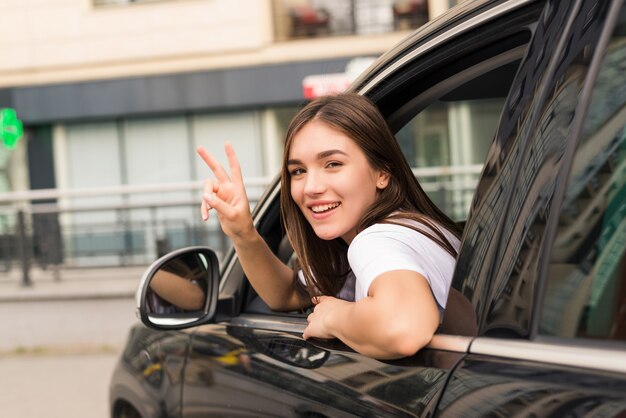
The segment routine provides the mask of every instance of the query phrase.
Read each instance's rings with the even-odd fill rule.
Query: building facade
[[[25,136],[13,151],[0,146],[0,193],[5,195],[26,190],[114,190],[117,186],[126,192],[58,194],[27,202],[5,199],[0,224],[6,234],[15,225],[14,206],[28,203],[32,236],[56,236],[46,245],[33,244],[36,255],[48,248],[60,248],[49,262],[90,259],[96,263],[145,262],[165,238],[170,247],[206,240],[189,239],[189,231],[196,231],[200,220],[193,208],[182,203],[198,200],[198,188],[186,187],[136,192],[128,191],[145,185],[196,184],[210,173],[194,151],[201,144],[225,163],[222,146],[227,139],[237,150],[245,179],[269,179],[278,172],[282,151],[282,134],[291,117],[308,97],[349,82],[364,66],[435,15],[452,6],[453,0],[245,0],[234,3],[227,0],[4,0],[0,43],[5,59],[0,60],[0,108],[14,108],[25,126]],[[447,118],[441,125],[418,130],[431,138],[414,151],[413,162],[418,166],[425,153],[437,154],[433,164],[445,165],[452,152],[438,130],[448,130]],[[31,203],[41,205],[41,210],[33,212]],[[135,246],[140,257],[134,261]]]

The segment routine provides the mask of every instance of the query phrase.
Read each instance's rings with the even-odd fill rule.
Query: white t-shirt
[[[348,300],[358,301],[366,297],[370,286],[376,277],[386,272],[396,270],[408,270],[417,272],[426,278],[437,302],[440,307],[445,309],[446,303],[455,265],[455,258],[427,236],[408,227],[391,224],[380,223],[371,226],[360,232],[352,241],[348,250],[348,260],[352,270],[337,297]],[[453,247],[458,251],[460,244],[460,240],[444,228],[440,228]],[[402,222],[433,234],[429,228],[417,222],[403,219]],[[300,281],[304,284],[304,275],[298,271]]]
[[[348,260],[356,278],[355,289],[355,302],[367,297],[369,288],[375,278],[386,272],[396,270],[408,270],[417,272],[426,278],[437,302],[441,308],[445,308],[455,266],[455,258],[435,242],[423,234],[408,227],[398,225],[381,223],[373,225],[360,232],[352,241],[348,250]],[[460,245],[460,240],[444,228],[440,228],[448,240],[458,252]],[[403,220],[402,222],[433,234],[427,227],[415,221]]]

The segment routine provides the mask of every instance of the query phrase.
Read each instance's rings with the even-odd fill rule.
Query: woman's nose
[[[325,183],[322,177],[324,177],[318,174],[320,173],[316,173],[311,170],[307,174],[304,191],[308,195],[316,195],[324,192],[326,187],[325,188]]]

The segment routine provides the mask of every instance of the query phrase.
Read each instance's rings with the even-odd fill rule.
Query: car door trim
[[[485,337],[478,337],[470,344],[469,354],[476,354],[554,364],[559,365],[602,370],[611,372],[626,373],[626,351],[619,348],[604,348],[575,345],[565,342],[558,343],[522,340],[508,340]]]
[[[440,350],[462,353],[467,353],[468,351],[473,337],[442,334],[435,334],[429,344],[425,348]]]
[[[259,328],[263,329],[297,333],[303,333],[307,325],[306,318],[302,316],[268,315],[259,314],[243,314],[230,320],[230,324],[239,326]],[[432,339],[426,348],[440,350],[463,353],[467,353],[473,337],[437,334]]]
[[[230,324],[234,325],[286,332],[303,333],[307,325],[306,317],[279,315],[251,314],[241,314],[241,315],[231,319]]]
[[[390,115],[387,119],[388,124],[393,130],[397,126],[407,123],[403,120],[407,114],[414,115],[421,111],[436,100],[467,82],[487,73],[503,66],[522,59],[528,45],[521,45],[495,55],[488,59],[467,68],[438,83],[435,84],[401,106]]]
[[[364,86],[358,89],[359,94],[366,94],[382,81],[384,81],[390,74],[422,54],[432,49],[438,45],[471,29],[471,28],[493,19],[503,14],[510,12],[534,1],[532,0],[521,0],[517,2],[509,2],[494,7],[488,11],[479,15],[469,19],[451,30],[447,31],[443,34],[436,37],[417,48],[396,61],[378,74]]]

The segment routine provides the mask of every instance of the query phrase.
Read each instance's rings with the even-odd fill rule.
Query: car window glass
[[[483,322],[486,307],[489,303],[489,298],[493,280],[493,264],[500,260],[498,253],[507,241],[498,239],[503,225],[509,218],[502,215],[506,213],[510,197],[515,189],[516,174],[523,161],[524,152],[537,117],[532,104],[543,99],[551,91],[545,86],[551,81],[548,64],[552,59],[563,35],[563,28],[576,3],[569,2],[547,1],[533,30],[533,38],[519,67],[505,104],[494,139],[487,153],[484,168],[474,194],[454,275],[452,286],[468,298],[474,307],[479,324]]]
[[[481,333],[492,336],[509,336],[524,337],[529,335],[536,287],[542,265],[542,245],[546,237],[546,224],[553,207],[558,175],[562,172],[565,150],[574,145],[570,140],[575,129],[580,96],[588,76],[594,50],[604,26],[610,4],[555,2],[550,3],[542,20],[550,22],[545,28],[545,37],[549,42],[536,38],[530,48],[533,53],[524,64],[533,76],[523,82],[532,86],[526,112],[519,112],[522,119],[514,120],[515,125],[506,123],[504,117],[494,146],[488,158],[488,167],[482,177],[486,180],[493,179],[490,191],[499,203],[494,204],[487,200],[482,204],[484,213],[492,215],[494,219],[481,223],[486,228],[492,228],[494,222],[501,230],[496,239],[486,242],[474,236],[473,227],[482,225],[477,223],[466,231],[465,245],[485,246],[489,253],[483,254],[461,254],[459,263],[468,271],[468,277],[472,277],[476,265],[483,276],[477,295],[488,295],[484,300],[486,312],[481,312]],[[508,157],[515,165],[501,159],[502,147],[511,142]],[[512,94],[506,112],[517,109],[515,94]],[[513,141],[499,142],[508,129],[511,133]],[[515,180],[504,187],[495,188],[498,183],[504,184],[507,177]],[[492,167],[503,167],[496,176],[491,176]],[[474,263],[477,256],[491,263]],[[544,67],[535,73],[536,66]]]
[[[539,333],[564,337],[582,337],[626,340],[626,77],[626,8],[622,7],[621,15],[610,41],[594,87],[592,98],[579,144],[574,157],[566,188],[551,256],[539,328]]]
[[[368,92],[385,116],[418,180],[433,202],[456,221],[466,221],[488,148],[493,139],[504,104],[522,59],[527,50],[544,2],[536,2],[516,11],[514,15],[501,16],[488,24],[410,61]]]

